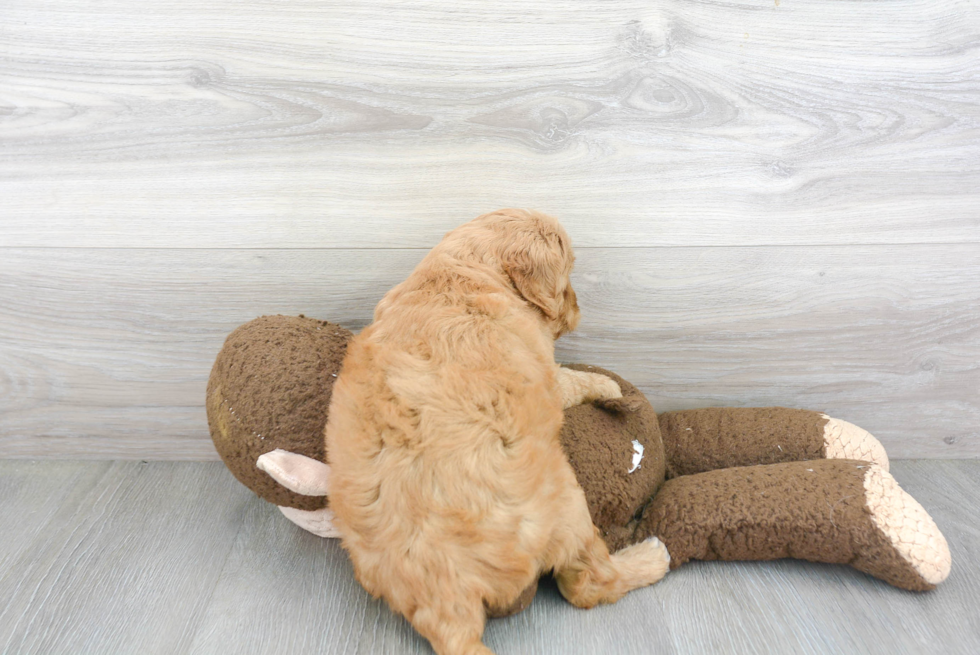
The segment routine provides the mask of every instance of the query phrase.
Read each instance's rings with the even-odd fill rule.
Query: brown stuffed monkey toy
[[[813,411],[778,408],[712,408],[656,414],[640,390],[610,371],[577,364],[571,368],[601,372],[619,382],[623,398],[567,409],[561,437],[564,450],[586,495],[593,521],[612,552],[655,535],[666,545],[673,569],[690,560],[766,560],[789,557],[821,562],[847,564],[903,589],[930,590],[949,575],[950,555],[946,541],[928,513],[889,475],[886,452],[873,436],[853,425]],[[212,369],[207,392],[207,413],[212,438],[222,459],[236,477],[259,496],[279,506],[285,517],[319,536],[335,537],[327,495],[329,473],[323,435],[332,388],[352,333],[336,325],[304,317],[265,316],[241,326],[228,337]],[[535,583],[511,607],[488,607],[488,616],[505,616],[526,608],[535,594]]]

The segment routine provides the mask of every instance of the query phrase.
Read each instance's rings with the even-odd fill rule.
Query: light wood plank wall
[[[610,366],[641,387],[660,410],[717,405],[781,405],[821,409],[879,435],[893,457],[980,458],[980,2],[919,0],[561,1],[411,2],[173,0],[166,3],[37,1],[5,3],[0,20],[0,453],[10,457],[213,459],[202,401],[209,368],[227,332],[258,314],[301,312],[359,329],[384,291],[401,280],[447,229],[501,205],[536,207],[562,218],[580,254],[574,278],[585,314],[580,331],[559,343],[560,358]]]

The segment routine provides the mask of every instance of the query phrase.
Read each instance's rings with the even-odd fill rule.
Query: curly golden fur
[[[577,325],[580,311],[569,279],[574,259],[568,235],[555,219],[536,212],[510,209],[486,214],[448,233],[404,282],[392,289],[375,308],[374,321],[351,342],[334,390],[325,436],[332,470],[330,504],[361,585],[375,597],[383,596],[394,610],[404,615],[440,654],[491,652],[481,643],[487,607],[507,607],[540,573],[553,570],[564,597],[581,608],[616,600],[631,589],[658,581],[667,570],[667,554],[657,540],[643,542],[611,556],[591,521],[585,498],[558,440],[564,406],[621,395],[616,383],[603,376],[560,369],[554,361],[554,340]]]

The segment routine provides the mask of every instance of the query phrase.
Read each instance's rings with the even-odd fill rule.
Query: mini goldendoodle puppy
[[[352,340],[334,390],[325,434],[332,471],[330,505],[360,583],[375,597],[382,596],[443,654],[491,652],[482,643],[487,608],[507,607],[542,572],[553,571],[563,596],[582,608],[616,601],[629,590],[661,580],[669,564],[665,549],[655,538],[610,555],[591,520],[586,501],[558,441],[564,408],[583,402],[621,397],[617,384],[605,376],[561,369],[554,361],[554,340],[577,325],[580,311],[569,278],[574,259],[569,238],[556,219],[531,211],[507,209],[482,216],[448,233],[404,282],[389,291],[375,309],[374,322]]]

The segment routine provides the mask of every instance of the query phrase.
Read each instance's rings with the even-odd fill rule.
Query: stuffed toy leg
[[[768,407],[764,408],[711,408],[661,413],[658,417],[666,458],[666,477],[670,478],[724,468],[817,459],[856,459],[876,464],[887,471],[890,465],[885,449],[871,434],[857,426],[821,413],[807,410]]]
[[[632,539],[656,534],[668,546],[674,568],[690,560],[764,560],[788,557],[849,565],[899,587],[917,590],[929,590],[948,576],[951,561],[947,543],[933,520],[917,501],[901,489],[889,472],[885,449],[871,434],[856,426],[815,412],[778,408],[713,408],[661,414],[659,419],[664,445],[668,480],[644,512]]]
[[[669,479],[644,511],[632,538],[639,540],[654,534],[665,544],[671,556],[671,569],[691,560],[768,560],[788,557],[820,562],[847,564],[898,587],[919,591],[931,589],[949,575],[950,555],[946,541],[927,512],[880,466],[859,460],[824,459],[723,469]]]

